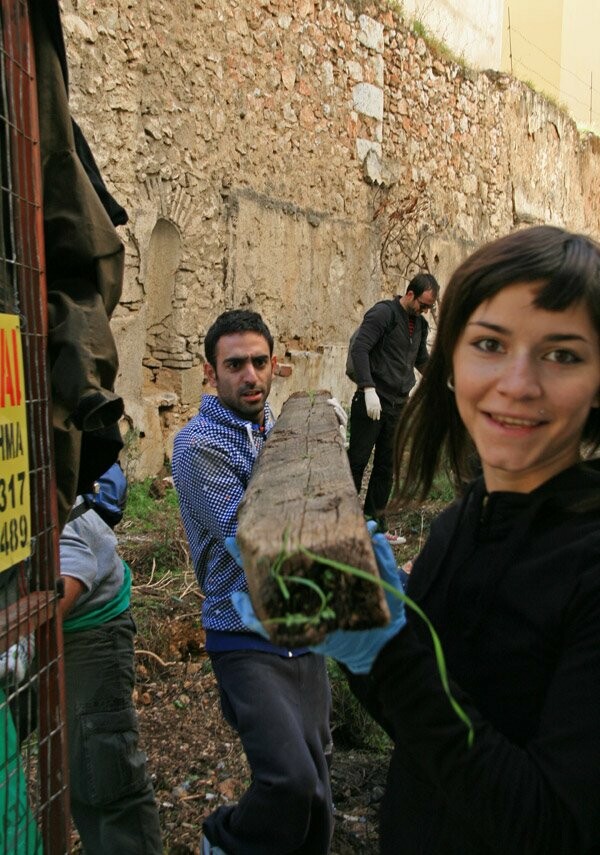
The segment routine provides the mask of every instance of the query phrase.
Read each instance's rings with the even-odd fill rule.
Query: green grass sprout
[[[290,553],[283,549],[278,556],[271,571],[286,600],[291,596],[286,583],[303,584],[316,592],[320,599],[320,605],[316,614],[311,616],[296,613],[280,618],[274,618],[265,623],[279,624],[283,623],[287,626],[303,624],[313,625],[335,616],[335,612],[329,607],[329,598],[322,590],[319,585],[312,580],[296,576],[287,576],[284,583],[281,570],[284,561],[295,554],[301,554],[321,565],[362,579],[379,586],[400,600],[424,622],[431,636],[437,666],[444,691],[454,712],[467,728],[467,744],[470,749],[474,740],[474,728],[471,719],[453,696],[450,688],[446,664],[441,641],[429,618],[415,601],[386,581],[356,567],[319,555],[304,547],[300,546],[297,553]]]

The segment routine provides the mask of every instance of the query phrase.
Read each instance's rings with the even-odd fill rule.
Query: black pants
[[[311,654],[290,658],[251,650],[210,654],[219,687],[224,717],[239,735],[252,772],[252,782],[237,805],[219,807],[204,823],[204,830],[210,842],[231,855],[327,855],[332,833],[332,806],[327,754],[331,751],[330,719],[331,698],[324,657]]]
[[[86,855],[126,855],[159,855],[162,851],[160,827],[153,789],[147,770],[145,754],[139,749],[137,716],[132,698],[134,683],[134,623],[128,611],[101,626],[64,635],[64,644],[71,806],[71,811]]]
[[[379,420],[374,420],[367,416],[364,391],[357,390],[352,399],[350,418],[350,440],[348,453],[351,470],[357,492],[361,490],[363,475],[374,447],[373,466],[369,481],[364,507],[364,514],[378,520],[383,531],[387,528],[383,514],[389,498],[393,480],[393,445],[396,429],[405,401],[392,405],[381,398],[382,412]]]

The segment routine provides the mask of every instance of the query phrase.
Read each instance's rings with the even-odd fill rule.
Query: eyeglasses
[[[423,302],[419,298],[415,298],[417,301],[419,305],[421,311],[423,312],[434,309],[435,305],[435,303],[431,303],[431,304]]]

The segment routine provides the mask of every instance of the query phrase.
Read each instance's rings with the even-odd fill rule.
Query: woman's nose
[[[516,356],[504,363],[499,374],[496,385],[500,393],[516,398],[533,398],[539,396],[542,392],[538,367],[534,360],[525,356]]]

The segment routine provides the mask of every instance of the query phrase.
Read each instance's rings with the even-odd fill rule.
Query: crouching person
[[[111,527],[121,518],[125,493],[125,477],[116,463],[96,484],[94,493],[78,496],[68,521],[60,535],[60,570],[64,585],[64,596],[62,600],[71,810],[86,855],[125,853],[129,855],[154,855],[162,852],[159,822],[152,784],[147,771],[145,754],[139,748],[138,720],[132,698],[134,683],[134,623],[129,610],[131,583],[130,570],[118,554],[116,537]]]

